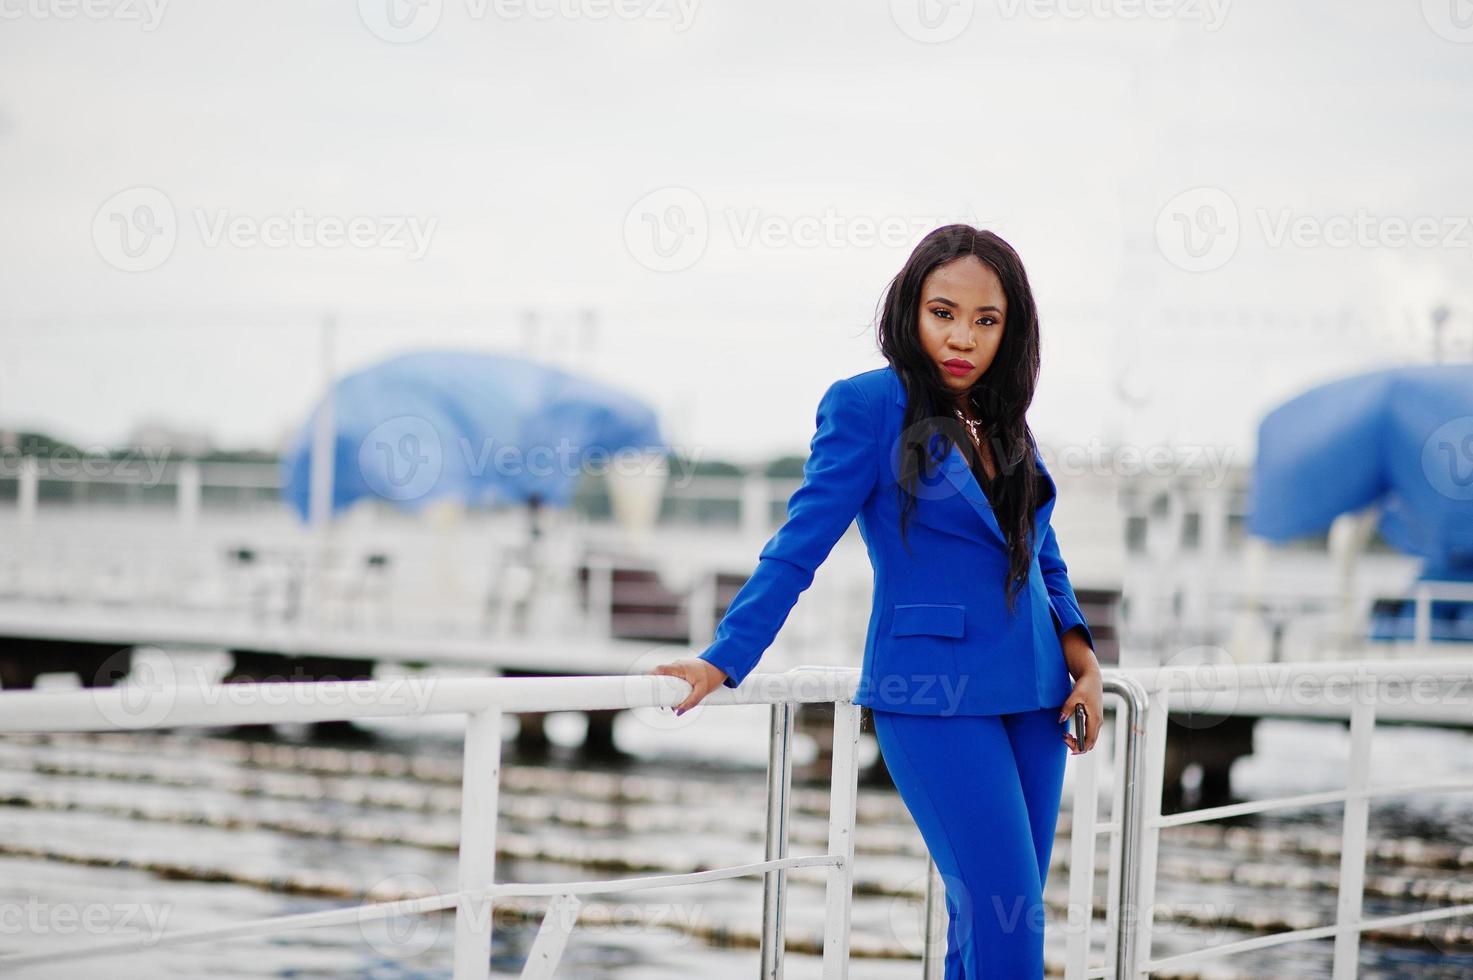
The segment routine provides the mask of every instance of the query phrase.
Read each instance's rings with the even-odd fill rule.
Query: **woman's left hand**
[[[1076,744],[1074,734],[1067,732],[1062,736],[1073,754],[1090,751],[1097,741],[1103,722],[1103,701],[1102,676],[1098,667],[1087,668],[1078,676],[1070,695],[1063,706],[1058,720],[1062,722],[1069,718],[1077,704],[1083,704],[1086,712],[1086,726],[1085,743],[1082,748]]]

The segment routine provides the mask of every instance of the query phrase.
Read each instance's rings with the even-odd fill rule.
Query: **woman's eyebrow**
[[[943,304],[953,308],[958,308],[958,304],[951,300],[944,297],[936,296],[926,302],[935,302]],[[1000,314],[1001,310],[997,307],[993,305],[987,305],[976,307],[977,312],[993,311]]]

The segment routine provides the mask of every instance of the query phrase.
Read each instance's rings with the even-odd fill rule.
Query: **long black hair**
[[[931,479],[931,467],[944,458],[954,443],[970,466],[976,466],[976,451],[953,412],[955,397],[919,341],[918,324],[924,280],[937,266],[973,255],[996,272],[1007,299],[1003,336],[993,362],[969,390],[973,417],[982,420],[980,435],[987,440],[997,467],[990,500],[1007,542],[1010,563],[1004,590],[1011,609],[1027,580],[1032,558],[1033,519],[1038,505],[1032,435],[1025,416],[1035,391],[1040,368],[1039,326],[1035,303],[1023,264],[1014,249],[995,233],[965,224],[951,224],[934,229],[917,244],[904,266],[886,288],[876,326],[878,346],[907,389],[907,405],[901,428],[897,481],[902,539],[909,549],[906,531],[922,473]]]

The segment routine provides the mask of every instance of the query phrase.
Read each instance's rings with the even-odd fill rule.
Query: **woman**
[[[1092,749],[1102,722],[1102,677],[1050,520],[1056,492],[1025,419],[1039,372],[1039,325],[1028,279],[1016,251],[995,234],[960,224],[941,227],[923,238],[888,288],[878,322],[878,344],[889,365],[836,381],[823,394],[802,485],[789,500],[787,520],[763,548],[755,572],[733,600],[704,653],[659,666],[652,673],[682,677],[693,687],[676,712],[689,710],[720,684],[735,688],[751,672],[822,561],[856,516],[875,571],[875,589],[856,703],[869,709],[882,756],[944,879],[949,920],[946,980],[1043,976],[1043,894],[1058,812],[1066,753]],[[1087,711],[1085,744],[1077,745],[1065,721],[1078,703]]]

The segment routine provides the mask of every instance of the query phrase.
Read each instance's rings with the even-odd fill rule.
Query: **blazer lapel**
[[[965,508],[943,508],[942,516],[945,523],[925,521],[934,525],[939,524],[944,529],[984,539],[989,537],[1006,549],[1006,539],[992,507],[955,442],[951,442],[948,453],[939,463],[941,474],[969,505]],[[1056,498],[1057,488],[1034,445],[1034,460],[1050,489],[1049,497],[1036,509],[1031,553],[1036,556],[1040,549],[1044,528],[1049,522]],[[900,406],[902,419],[907,399],[905,388],[899,377],[891,372],[895,388],[894,402]],[[936,500],[920,500],[916,513],[919,520],[927,512],[926,503],[942,504],[947,498]]]

